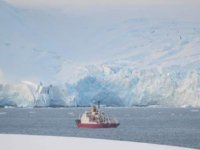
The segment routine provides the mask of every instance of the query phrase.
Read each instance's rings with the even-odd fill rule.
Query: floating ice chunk
[[[4,115],[8,113],[6,112],[0,112],[0,115]]]

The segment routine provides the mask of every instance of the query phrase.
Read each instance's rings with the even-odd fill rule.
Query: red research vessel
[[[119,126],[119,122],[115,119],[112,119],[107,116],[109,115],[105,115],[105,113],[99,109],[96,108],[96,106],[93,106],[90,111],[87,111],[83,113],[80,117],[81,118],[76,120],[76,124],[78,128],[115,128]]]

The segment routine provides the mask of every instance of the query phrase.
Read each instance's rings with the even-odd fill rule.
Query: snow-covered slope
[[[81,138],[67,137],[38,136],[24,135],[9,135],[1,134],[0,137],[0,143],[2,148],[6,150],[14,150],[12,149],[19,150],[26,150],[28,146],[29,150],[40,149],[57,150],[55,149],[64,150],[67,148],[73,149],[75,150],[86,149],[90,150],[95,148],[96,150],[107,149],[111,149],[120,150],[124,149],[125,146],[127,150],[135,148],[142,150],[190,150],[194,150],[196,149],[171,146],[154,144],[142,143],[135,142],[119,141],[106,140]]]
[[[120,18],[116,21],[108,18],[104,19],[90,16],[73,16],[65,12],[53,10],[33,10],[17,8],[0,0],[0,106],[15,106],[22,107],[45,106],[78,106],[89,105],[95,101],[101,100],[103,104],[110,106],[138,106],[151,105],[174,106],[200,106],[200,23],[154,19]],[[46,84],[41,84],[40,81]]]

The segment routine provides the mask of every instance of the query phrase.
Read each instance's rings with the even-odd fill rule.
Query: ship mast
[[[100,101],[98,101],[98,109],[100,109]]]

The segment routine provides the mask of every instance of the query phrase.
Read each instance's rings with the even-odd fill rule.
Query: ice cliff
[[[61,86],[53,85],[45,86],[41,84],[35,84],[25,81],[21,83],[13,85],[14,84],[0,84],[0,106],[32,107],[50,106],[54,107],[61,106],[89,106],[99,100],[100,100],[103,105],[110,106],[147,106],[151,105],[170,106],[191,106],[196,107],[200,106],[200,69],[185,71],[175,67],[173,70],[167,68],[163,70],[154,69],[137,71],[135,70],[124,68],[115,68],[115,67],[103,64],[105,65],[88,67],[88,75],[71,84],[67,83]]]

